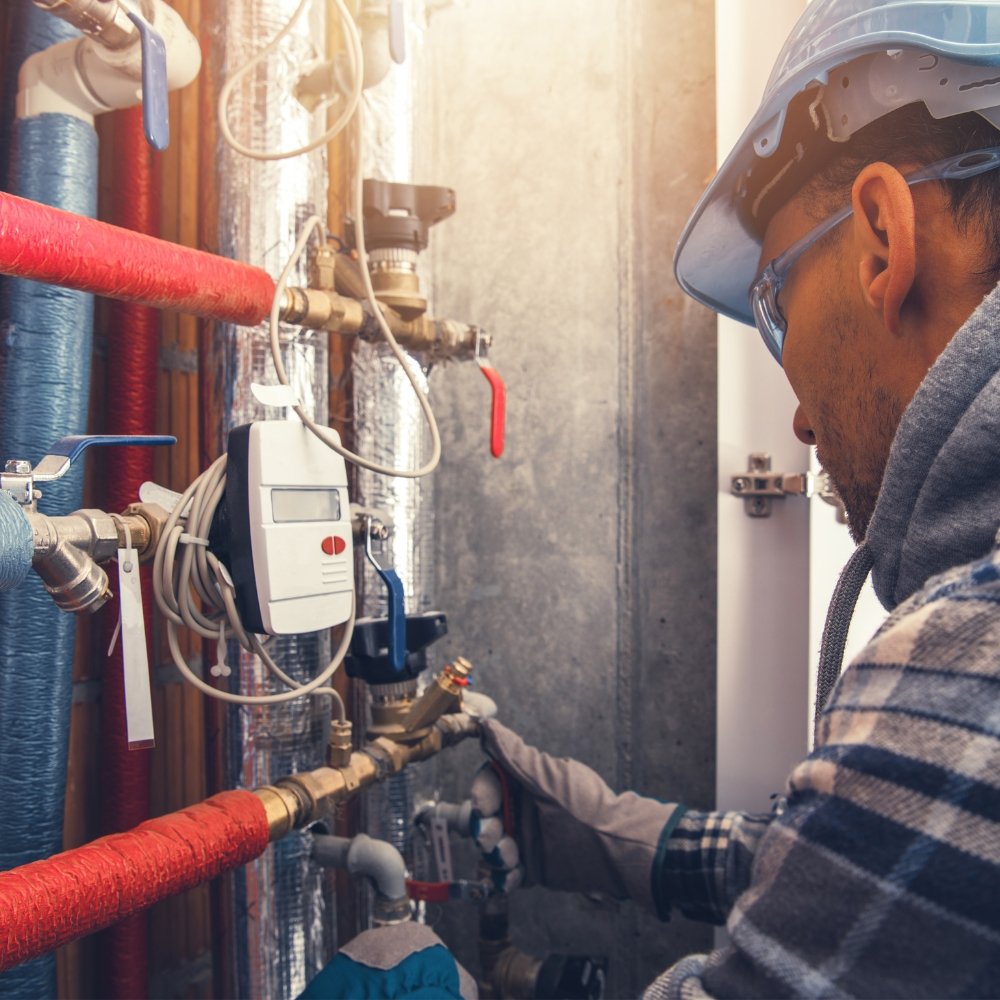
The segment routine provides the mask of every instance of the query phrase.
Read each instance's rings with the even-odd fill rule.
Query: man
[[[786,795],[772,814],[699,813],[612,791],[588,768],[542,755],[495,722],[485,725],[485,747],[512,777],[521,817],[515,830],[528,882],[634,898],[666,918],[671,909],[727,926],[731,943],[710,955],[685,958],[650,986],[647,996],[1000,996],[1000,553],[995,548],[1000,519],[1000,30],[1000,3],[814,0],[796,26],[772,73],[761,108],[694,211],[674,259],[684,289],[719,312],[756,325],[799,399],[792,426],[801,440],[816,446],[844,501],[858,549],[840,580],[824,634],[816,749],[790,776]],[[872,567],[875,589],[891,616],[837,683],[844,642],[857,594]]]
[[[710,955],[685,958],[651,984],[647,997],[754,996],[1000,996],[1000,550],[1000,172],[1000,0],[814,0],[792,32],[768,83],[761,107],[694,211],[677,250],[675,270],[684,290],[724,314],[755,325],[798,396],[794,433],[817,448],[843,499],[858,548],[837,586],[824,637],[815,750],[789,776],[786,794],[770,814],[706,813],[613,791],[584,765],[543,755],[497,722],[484,723],[483,744],[510,780],[473,800],[483,815],[495,813],[504,793],[513,800],[519,863],[507,866],[510,880],[630,898],[667,918],[672,909],[728,927],[730,943]],[[890,618],[837,681],[850,614],[869,570]]]

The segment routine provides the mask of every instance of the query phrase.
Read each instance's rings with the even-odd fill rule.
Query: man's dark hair
[[[801,189],[814,202],[817,221],[848,203],[852,184],[859,171],[867,164],[881,161],[895,165],[926,165],[943,158],[987,147],[1000,147],[1000,131],[976,113],[967,113],[937,120],[920,103],[906,106],[888,114],[858,131]],[[986,286],[991,287],[1000,279],[1000,177],[996,170],[964,180],[943,182],[948,193],[950,207],[957,225],[963,232],[978,229],[982,232],[985,250],[984,266],[978,273]]]

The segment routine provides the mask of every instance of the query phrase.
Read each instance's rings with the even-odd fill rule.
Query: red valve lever
[[[492,390],[491,429],[491,437],[490,442],[492,455],[496,458],[500,458],[504,450],[506,409],[506,387],[501,375],[485,357],[478,357],[477,361],[481,370],[489,382]]]

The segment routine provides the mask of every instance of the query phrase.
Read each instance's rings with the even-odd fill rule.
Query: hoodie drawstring
[[[819,718],[840,675],[849,628],[860,593],[875,561],[866,543],[862,542],[851,556],[840,575],[831,600],[824,627],[817,673],[815,716],[814,721],[818,723]]]

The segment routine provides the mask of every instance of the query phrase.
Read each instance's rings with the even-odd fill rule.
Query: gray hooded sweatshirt
[[[692,917],[727,923],[731,944],[708,955],[685,958],[650,986],[647,997],[759,996],[1000,997],[1000,553],[994,547],[1000,520],[1000,290],[993,291],[960,329],[925,378],[900,423],[867,537],[840,577],[824,636],[821,690],[832,692],[817,724],[816,749],[791,773],[782,805],[770,815],[686,812],[669,836],[653,873],[654,895],[662,917],[673,905]],[[851,612],[869,568],[889,618],[837,681]]]

